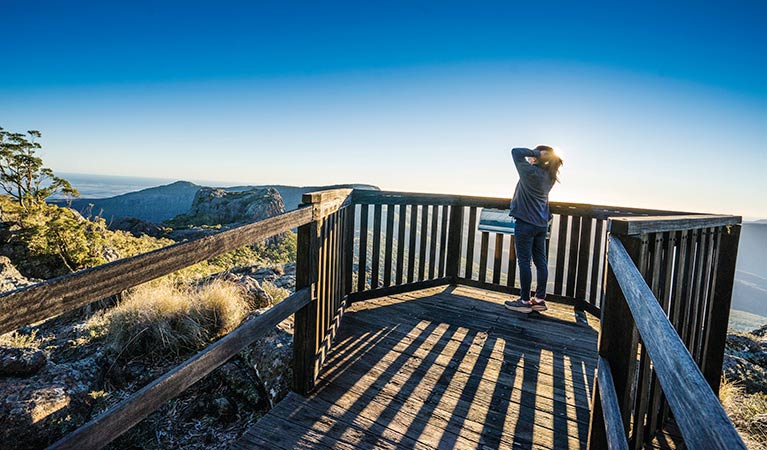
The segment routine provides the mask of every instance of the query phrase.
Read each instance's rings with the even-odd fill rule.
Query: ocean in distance
[[[176,179],[101,175],[59,172],[56,175],[68,180],[79,192],[81,198],[106,198],[157,186],[166,185],[180,180]],[[195,180],[182,180],[188,181],[205,186],[213,186],[220,187],[242,185],[243,183],[220,182]]]

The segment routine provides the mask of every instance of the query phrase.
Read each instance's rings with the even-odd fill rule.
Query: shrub
[[[91,327],[103,329],[108,349],[117,354],[117,358],[127,358],[171,353],[177,356],[199,349],[214,339],[229,332],[238,326],[247,313],[247,307],[242,290],[234,284],[217,280],[198,287],[183,288],[166,279],[161,281],[145,284],[128,293],[125,300],[99,318],[92,320]]]

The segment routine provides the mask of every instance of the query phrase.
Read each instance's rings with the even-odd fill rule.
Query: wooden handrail
[[[49,449],[97,449],[105,446],[147,416],[221,365],[275,326],[308,304],[310,300],[309,289],[305,288],[298,291],[262,314],[246,321],[236,329],[172,370],[50,446]]]
[[[332,190],[312,192],[303,194],[302,199],[302,205],[311,206],[313,213],[313,220],[319,220],[329,215],[350,204],[352,200],[352,189],[336,189]]]
[[[153,251],[60,277],[0,295],[0,335],[19,327],[55,316],[121,292],[129,288],[174,272],[197,263],[290,230],[311,221],[313,212],[311,208],[302,208],[264,220],[190,241],[176,244]]]
[[[688,448],[693,449],[720,449],[725,450],[746,449],[745,445],[687,349],[659,305],[657,300],[619,239],[610,235],[608,260],[622,291],[645,348],[651,359],[659,381]]]
[[[501,209],[508,209],[511,199],[507,198],[472,196],[445,194],[419,193],[390,191],[354,190],[352,194],[352,201],[358,204],[381,205],[393,205],[410,204],[425,205],[479,207]],[[654,216],[685,215],[696,216],[697,213],[613,206],[562,202],[551,202],[550,205],[552,214],[561,214],[603,219],[622,216]]]
[[[717,215],[675,215],[673,216],[619,217],[610,220],[609,231],[617,234],[630,235],[637,235],[645,233],[652,233],[682,230],[688,230],[735,225],[740,224],[743,219],[739,216]]]

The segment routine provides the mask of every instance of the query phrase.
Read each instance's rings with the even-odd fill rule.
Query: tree
[[[34,139],[39,139],[41,135],[40,131],[32,130],[26,134],[9,132],[0,127],[0,187],[16,202],[21,206],[24,211],[28,211],[34,206],[45,202],[46,198],[56,193],[60,193],[70,196],[79,196],[78,191],[65,179],[55,176],[51,169],[43,166],[42,159],[35,155],[35,151],[43,147]]]

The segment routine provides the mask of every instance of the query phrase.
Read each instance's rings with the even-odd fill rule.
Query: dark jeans
[[[517,218],[515,228],[515,249],[519,267],[520,287],[521,291],[520,296],[522,300],[527,301],[530,299],[531,284],[532,280],[531,261],[535,264],[537,275],[537,283],[535,296],[541,299],[545,299],[548,274],[546,252],[546,242],[547,226],[540,227],[518,219]]]

